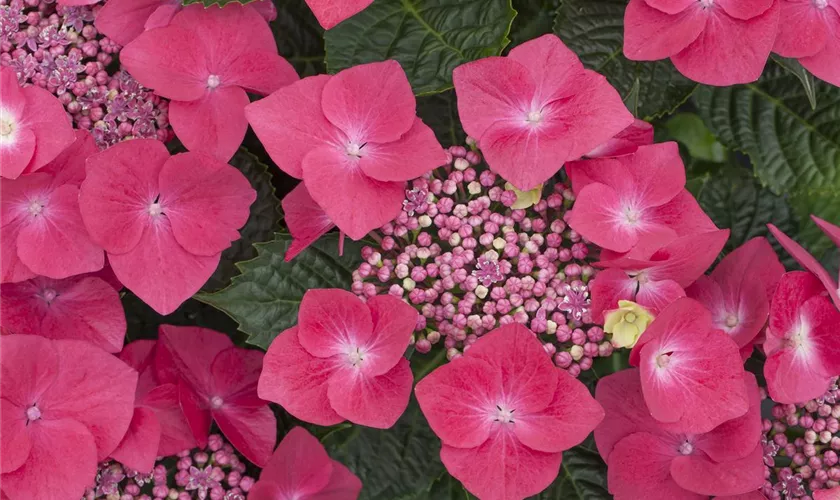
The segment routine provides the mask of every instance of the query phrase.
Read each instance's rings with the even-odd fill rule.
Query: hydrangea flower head
[[[257,382],[263,366],[264,354],[260,351],[234,347],[229,337],[221,333],[203,328],[160,325],[159,338],[154,360],[157,379],[163,384],[177,384],[180,405],[197,443],[202,447],[207,443],[211,423],[215,422],[221,431],[236,449],[252,462],[260,466],[267,462],[276,443],[277,431],[276,419],[267,402],[257,396]]]
[[[222,251],[239,237],[238,229],[244,225],[250,215],[249,207],[257,195],[243,174],[233,167],[203,153],[191,152],[170,156],[165,146],[157,140],[138,139],[118,144],[89,158],[87,164],[87,176],[81,187],[79,200],[83,219],[92,239],[108,253],[109,263],[121,282],[160,314],[169,314],[198,290],[216,269]]]
[[[840,309],[840,287],[837,280],[831,276],[825,268],[806,250],[800,245],[782,232],[772,224],[768,224],[769,230],[785,250],[804,268],[812,273],[823,285],[829,296],[836,306]],[[840,227],[834,225],[813,215],[810,217],[839,249],[840,247]]]
[[[75,141],[52,161],[37,172],[12,180],[7,178],[0,186],[0,194],[3,216],[1,231],[3,255],[0,259],[0,282],[14,282],[29,279],[37,275],[57,279],[100,270],[105,262],[103,249],[92,241],[83,222],[79,206],[79,186],[85,176],[85,159],[98,151],[95,142],[89,132],[77,131]]]
[[[70,339],[87,341],[110,353],[117,353],[122,349],[126,330],[126,320],[119,294],[109,283],[93,273],[57,280],[39,276],[20,283],[8,283],[0,285],[0,325],[4,333],[37,335],[53,339]]]
[[[446,162],[446,155],[431,130],[416,115],[416,101],[405,73],[395,60],[355,66],[333,75],[319,75],[307,78],[278,90],[270,96],[248,106],[246,112],[249,122],[274,162],[286,173],[302,180],[310,196],[340,230],[357,240],[392,219],[399,213],[403,199],[405,181],[416,178]]]
[[[604,332],[612,335],[612,343],[615,347],[632,348],[637,342],[639,338],[654,318],[652,314],[646,309],[631,301],[623,300],[618,300],[618,308],[605,313]]]
[[[699,433],[707,432],[724,422],[741,416],[747,411],[749,403],[743,377],[744,371],[737,344],[724,332],[713,327],[711,315],[700,303],[684,297],[665,308],[648,327],[631,352],[630,364],[639,368],[644,399],[654,419],[669,424],[677,431]]]
[[[797,58],[806,69],[816,76],[836,86],[840,86],[840,68],[837,63],[840,58],[840,4],[835,0],[781,0],[779,31],[772,50],[785,57]]]
[[[608,487],[617,500],[654,499],[698,500],[714,495],[719,497],[749,493],[760,488],[764,480],[763,450],[760,441],[762,430],[759,390],[754,375],[742,372],[741,383],[745,386],[750,405],[747,411],[706,431],[688,431],[653,419],[645,403],[643,381],[638,369],[618,371],[600,380],[596,388],[596,398],[606,412],[605,420],[595,431],[595,439],[599,452],[607,463]]]
[[[59,101],[44,89],[31,86],[21,88],[15,71],[9,68],[0,67],[0,85],[4,89],[0,101],[0,178],[15,179],[23,173],[35,172],[51,161],[76,139],[69,119]]]
[[[408,360],[403,357],[419,314],[415,310],[397,298],[379,295],[364,303],[352,293],[336,289],[314,289],[307,291],[301,303],[297,326],[282,332],[271,344],[266,355],[265,366],[259,381],[259,396],[277,403],[297,418],[320,425],[332,425],[348,420],[354,423],[377,428],[390,428],[408,406],[413,379]]]
[[[319,23],[324,29],[328,30],[334,27],[341,22],[360,12],[369,6],[374,0],[306,0],[307,4],[312,11]]]
[[[233,3],[222,8],[217,6],[189,5],[179,12],[168,26],[144,32],[125,47],[120,54],[120,61],[141,84],[170,99],[169,118],[176,135],[189,150],[208,153],[224,161],[229,160],[242,142],[247,128],[247,122],[243,110],[249,102],[247,92],[265,95],[298,79],[293,67],[278,54],[272,32],[262,16],[252,6]]]
[[[505,57],[488,57],[461,65],[453,71],[453,80],[458,99],[459,114],[465,131],[477,139],[491,169],[521,190],[529,190],[549,179],[566,161],[578,159],[631,125],[633,118],[618,94],[601,75],[585,69],[575,54],[554,35],[549,34],[517,46]]]
[[[780,19],[780,0],[631,0],[625,12],[624,25],[624,54],[630,60],[651,61],[669,58],[681,73],[692,80],[705,84],[721,86],[752,82],[759,78],[773,47]]]
[[[321,443],[302,427],[294,427],[283,439],[260,474],[260,479],[251,489],[248,496],[249,500],[284,500],[292,498],[298,500],[332,499],[339,500],[356,500],[363,485],[358,477],[340,462],[330,459]]]
[[[5,495],[14,499],[46,500],[80,498],[94,476],[98,462],[105,459],[117,446],[128,428],[132,415],[137,373],[120,360],[87,342],[75,340],[52,340],[32,335],[5,335],[0,338],[0,364],[2,379],[0,386],[3,438],[0,447],[0,477]]]
[[[769,314],[770,302],[776,287],[784,272],[784,268],[767,240],[761,237],[752,239],[726,256],[709,276],[702,276],[686,290],[688,296],[701,302],[712,314],[714,326],[728,333],[741,348],[749,347],[748,352],[752,352],[751,345],[766,323]]]
[[[483,499],[494,500],[520,499],[539,493],[555,479],[559,471],[563,451],[579,444],[603,420],[604,412],[581,382],[552,364],[532,332],[523,326],[514,324],[501,327],[487,334],[469,348],[460,359],[436,369],[417,384],[415,392],[422,411],[433,430],[442,441],[441,459],[449,472],[464,484],[467,490]]]
[[[796,403],[816,397],[824,393],[831,383],[833,377],[840,373],[840,337],[837,333],[840,322],[840,311],[823,295],[824,287],[812,273],[796,271],[785,274],[780,281],[772,300],[764,350],[767,355],[764,371],[769,393],[773,400],[782,403]]]

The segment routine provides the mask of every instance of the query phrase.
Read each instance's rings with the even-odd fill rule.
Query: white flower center
[[[825,9],[828,5],[828,0],[812,0],[815,7],[819,9]]]
[[[41,412],[37,406],[34,405],[26,409],[26,416],[29,421],[33,421],[37,420],[41,418]]]
[[[210,404],[213,409],[217,409],[222,407],[224,403],[223,399],[221,397],[217,396],[213,396],[210,400]]]
[[[729,328],[733,328],[737,326],[738,326],[739,322],[738,318],[734,314],[730,314],[726,317],[725,321],[725,325]]]
[[[624,210],[624,216],[627,223],[631,225],[636,225],[639,220],[641,215],[639,211],[631,207],[626,207]]]
[[[542,113],[539,111],[531,111],[526,115],[526,120],[529,124],[534,125],[538,124],[542,121],[543,117]]]
[[[46,289],[42,292],[42,296],[45,301],[49,303],[53,301],[57,296],[58,295],[56,291],[50,288]]]
[[[702,8],[707,9],[713,6],[714,2],[714,0],[699,0]]]
[[[153,217],[157,217],[157,216],[161,215],[163,209],[162,208],[161,204],[157,202],[155,202],[150,205],[148,209],[148,213]]]
[[[495,416],[494,420],[503,423],[508,423],[512,424],[515,423],[514,416],[515,409],[508,410],[507,408],[497,405],[496,410]]]
[[[16,124],[9,117],[4,119],[0,119],[0,138],[5,139],[9,138],[12,134],[16,128]]]
[[[361,152],[362,146],[357,143],[351,142],[347,144],[345,150],[347,155],[353,157],[359,158],[362,156]]]
[[[349,351],[347,355],[348,360],[352,366],[356,367],[360,365],[364,359],[364,354],[360,348],[354,348]]]
[[[33,200],[29,205],[28,210],[29,208],[29,211],[32,216],[37,216],[41,214],[43,210],[44,205],[40,202],[36,200]]]
[[[659,355],[658,355],[656,359],[656,363],[657,367],[664,369],[670,364],[671,360],[671,353],[664,353]]]
[[[694,448],[693,449],[693,445],[689,442],[685,440],[680,446],[678,450],[680,454],[684,455],[688,455],[692,453]]]
[[[210,75],[207,80],[207,86],[209,89],[213,89],[217,88],[220,84],[220,79],[218,75]]]

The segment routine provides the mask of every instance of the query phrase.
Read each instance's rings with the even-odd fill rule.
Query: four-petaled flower
[[[840,13],[840,3],[836,0],[781,0],[780,22],[773,51],[785,57],[798,58],[799,62],[812,74],[836,86],[840,86]]]

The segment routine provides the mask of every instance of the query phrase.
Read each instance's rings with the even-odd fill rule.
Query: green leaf
[[[280,202],[276,195],[272,182],[272,177],[267,165],[261,163],[257,157],[241,147],[229,163],[241,171],[250,182],[252,187],[257,191],[257,199],[251,206],[249,219],[245,225],[240,231],[242,237],[233,243],[231,247],[222,253],[220,264],[209,280],[201,289],[206,292],[217,290],[227,285],[232,277],[239,273],[234,263],[251,259],[256,256],[256,249],[252,246],[256,243],[269,241],[273,239],[275,233],[279,228],[281,217],[279,209]]]
[[[165,316],[158,313],[131,292],[126,290],[121,295],[122,302],[126,317],[127,326],[126,343],[139,339],[158,339],[158,327],[163,324],[183,326],[196,326],[213,329],[224,333],[231,337],[237,344],[245,341],[245,335],[237,331],[237,324],[225,314],[211,306],[192,299],[187,300],[175,311]]]
[[[421,95],[441,92],[452,87],[452,72],[455,67],[466,62],[499,54],[509,41],[507,37],[515,13],[509,0],[374,0],[373,5],[328,31],[325,36],[328,70],[333,73],[359,64],[394,59],[400,62],[416,94]]]
[[[600,457],[595,446],[593,437],[590,435],[581,445],[563,452],[563,456],[560,474],[553,484],[549,488],[533,498],[537,500],[608,500],[612,498],[607,489],[607,471],[606,465]]]
[[[725,149],[708,129],[699,116],[693,113],[679,113],[670,118],[665,125],[671,137],[675,140],[685,145],[688,149],[691,157],[701,160],[719,163],[725,161],[727,154]]]
[[[508,49],[530,40],[552,32],[555,14],[561,3],[561,0],[513,0],[512,4],[517,13],[511,28],[510,35],[511,43]]]
[[[247,342],[265,349],[280,332],[294,325],[297,321],[297,314],[302,297],[307,290],[314,288],[339,288],[348,289],[352,281],[352,272],[361,262],[360,253],[361,243],[347,240],[343,257],[338,256],[338,239],[335,233],[323,237],[290,262],[285,262],[284,257],[291,243],[291,235],[278,233],[272,242],[255,244],[258,255],[255,259],[235,264],[242,274],[232,278],[230,286],[214,293],[199,293],[194,298],[222,310],[239,323],[239,329],[249,335]]]
[[[812,74],[805,69],[799,61],[795,59],[781,57],[776,54],[771,54],[772,60],[788,71],[799,79],[803,86],[804,91],[809,100],[812,109],[817,109],[815,80]]]
[[[800,221],[800,230],[796,239],[810,250],[817,258],[825,261],[828,255],[833,256],[836,247],[819,229],[810,219],[810,214],[814,214],[836,225],[840,225],[840,190],[833,188],[816,187],[799,191],[790,197],[790,202]],[[831,264],[830,258],[827,263]]]
[[[325,54],[323,36],[324,31],[319,24],[304,0],[274,0],[278,14],[276,19],[270,23],[278,48],[279,53],[291,63],[302,78],[318,74],[324,73],[326,69],[324,61]]]
[[[182,0],[183,5],[197,4],[201,4],[207,7],[214,5],[224,6],[232,3],[236,3],[245,4],[250,3],[257,0]]]
[[[699,113],[713,134],[729,149],[741,151],[748,155],[761,182],[777,194],[794,192],[818,187],[822,189],[840,189],[840,105],[840,88],[816,81],[816,88],[821,97],[816,109],[812,109],[807,95],[798,78],[775,64],[769,64],[758,83],[728,87],[700,87],[694,96]]]
[[[680,75],[669,61],[643,62],[630,61],[623,56],[623,21],[627,0],[565,0],[557,13],[553,31],[579,56],[586,67],[603,74],[616,89],[637,117],[648,120],[671,113],[681,104],[687,100],[696,87],[695,83]]]
[[[432,128],[437,138],[444,146],[463,145],[466,137],[459,120],[455,94],[454,90],[451,89],[439,94],[417,97],[417,113],[424,123]]]

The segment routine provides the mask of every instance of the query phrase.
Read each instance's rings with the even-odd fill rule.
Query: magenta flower
[[[20,87],[14,70],[5,66],[0,69],[0,86],[3,90],[0,100],[0,177],[14,179],[25,173],[35,172],[51,161],[74,141],[74,133],[69,119],[58,99],[45,90],[36,86]]]
[[[728,420],[742,416],[748,410],[749,402],[743,379],[744,372],[737,344],[724,332],[714,328],[711,315],[699,302],[683,297],[663,310],[644,332],[631,352],[630,361],[631,365],[640,367],[641,383],[645,401],[653,418],[661,422],[670,424],[674,432],[702,433],[707,432]]]
[[[298,79],[293,67],[278,54],[274,37],[264,18],[251,6],[233,3],[221,8],[217,6],[189,5],[179,12],[168,26],[143,32],[120,52],[120,61],[138,82],[170,100],[169,118],[174,131],[183,144],[192,151],[205,152],[227,162],[243,141],[248,125],[243,110],[249,102],[247,92],[266,95]]]
[[[585,69],[575,54],[554,35],[546,35],[514,47],[507,57],[489,57],[461,65],[453,71],[453,80],[458,99],[459,114],[465,131],[477,140],[490,169],[521,190],[529,190],[544,182],[557,172],[564,162],[577,159],[611,138],[633,123],[633,116],[625,107],[619,95],[603,76]]]
[[[119,294],[111,285],[96,275],[87,274],[59,280],[42,277],[37,277],[27,281],[0,285],[0,327],[5,333],[37,335],[53,339],[67,339],[87,341],[110,353],[117,353],[122,349],[126,330],[126,320]]]
[[[250,461],[260,466],[266,465],[276,442],[276,419],[267,402],[257,396],[257,382],[263,366],[263,352],[235,347],[229,337],[221,333],[204,328],[161,325],[155,359],[157,378],[161,383],[177,383],[180,404],[199,447],[206,445],[211,424],[213,420],[231,444]]]
[[[418,317],[417,311],[397,298],[389,296],[374,296],[365,303],[349,292],[336,289],[315,289],[307,291],[301,303],[297,326],[282,332],[272,343],[266,355],[265,367],[260,377],[258,390],[260,397],[278,403],[298,419],[321,425],[332,425],[348,420],[354,423],[377,428],[390,428],[407,407],[413,380],[408,360],[403,357]]]
[[[3,251],[0,260],[0,274],[4,283],[26,280],[39,275],[57,279],[100,270],[105,262],[103,249],[92,241],[82,220],[79,205],[79,187],[85,176],[85,159],[99,151],[91,135],[84,131],[76,131],[77,139],[51,162],[35,173],[22,176],[14,180],[6,179],[0,186],[0,194],[3,216],[0,232],[0,245]]]
[[[404,72],[397,61],[390,60],[352,67],[333,76],[321,75],[306,78],[246,107],[248,120],[274,162],[286,173],[303,181],[309,194],[338,228],[356,240],[393,219],[400,212],[404,195],[405,181],[416,178],[447,162],[446,155],[430,128],[416,117],[415,98]]]
[[[9,335],[0,337],[0,366],[3,372],[0,387],[3,438],[0,442],[0,479],[5,496],[12,499],[48,500],[81,498],[94,477],[98,462],[105,459],[116,447],[125,433],[131,420],[137,373],[115,357],[86,342],[74,340],[53,340],[31,335]]]
[[[563,451],[579,444],[604,418],[604,410],[590,395],[585,386],[563,370],[554,366],[541,344],[530,330],[518,324],[509,324],[486,334],[468,348],[460,359],[438,368],[418,383],[415,392],[421,408],[431,427],[442,441],[441,458],[448,471],[472,493],[485,500],[521,499],[539,493],[557,477]]]
[[[260,474],[260,478],[248,493],[248,500],[356,500],[363,485],[358,477],[338,461],[330,459],[321,443],[302,427],[294,427],[285,436]]]
[[[156,375],[155,354],[156,341],[148,340],[138,340],[127,345],[119,355],[120,359],[140,373],[135,400],[134,414],[128,430],[117,448],[111,453],[111,457],[134,470],[143,473],[151,472],[157,457],[173,455],[196,446],[196,442],[179,402],[178,386],[174,383],[160,383]]]
[[[374,0],[305,0],[307,4],[312,11],[319,23],[324,29],[329,30],[341,22],[360,12],[369,6]]]
[[[106,251],[113,271],[122,283],[159,313],[169,314],[201,288],[217,267],[222,251],[240,236],[238,231],[249,218],[249,205],[257,198],[246,177],[233,167],[202,153],[191,152],[170,156],[165,146],[157,140],[136,139],[121,143],[89,158],[87,164],[87,177],[82,184],[79,200],[83,219],[92,239]]]
[[[625,13],[624,24],[624,54],[629,60],[650,61],[670,58],[676,68],[685,76],[700,83],[721,86],[752,82],[759,78],[772,49],[779,24],[780,0],[631,0]]]
[[[643,120],[635,119],[632,124],[585,155],[589,158],[614,157],[634,153],[641,146],[650,145],[654,143],[654,130],[653,125]]]
[[[675,142],[639,147],[634,154],[611,158],[602,158],[573,162],[566,166],[577,198],[568,222],[570,226],[588,240],[603,248],[617,252],[627,252],[646,238],[656,234],[682,236],[716,230],[715,226],[684,187],[685,183],[685,170]]]
[[[729,230],[720,230],[677,238],[660,246],[658,236],[652,236],[644,243],[653,245],[649,250],[640,245],[625,256],[596,263],[598,267],[607,268],[598,273],[589,286],[592,297],[592,317],[598,323],[602,322],[604,312],[616,308],[619,300],[634,301],[655,314],[676,300],[686,295],[685,288],[698,279],[713,262],[724,246],[729,236]]]
[[[816,76],[836,86],[840,86],[840,66],[837,62],[840,58],[840,4],[834,0],[781,0],[780,21],[773,51],[785,57],[797,58],[802,65]]]
[[[840,339],[837,328],[840,323],[840,311],[823,295],[824,287],[811,273],[797,271],[784,274],[777,288],[770,309],[770,318],[764,350],[767,355],[764,371],[770,397],[779,403],[795,403],[818,397],[826,392],[831,383],[831,379],[840,373]]]
[[[778,283],[785,271],[775,252],[766,239],[759,237],[752,239],[726,256],[709,276],[700,276],[693,285],[686,289],[687,295],[703,304],[712,313],[713,325],[729,334],[740,348],[748,347],[747,356],[752,352],[752,344],[766,323],[769,313],[770,301]]]
[[[749,402],[749,409],[740,416],[724,422],[705,432],[688,432],[652,418],[645,403],[644,386],[639,370],[631,369],[612,374],[600,380],[596,388],[596,398],[606,411],[604,422],[594,431],[597,448],[608,465],[608,485],[616,500],[701,500],[713,495],[720,497],[747,493],[760,488],[764,481],[763,451],[760,441],[762,430],[759,392],[755,377],[742,371],[742,384],[746,386]]]

